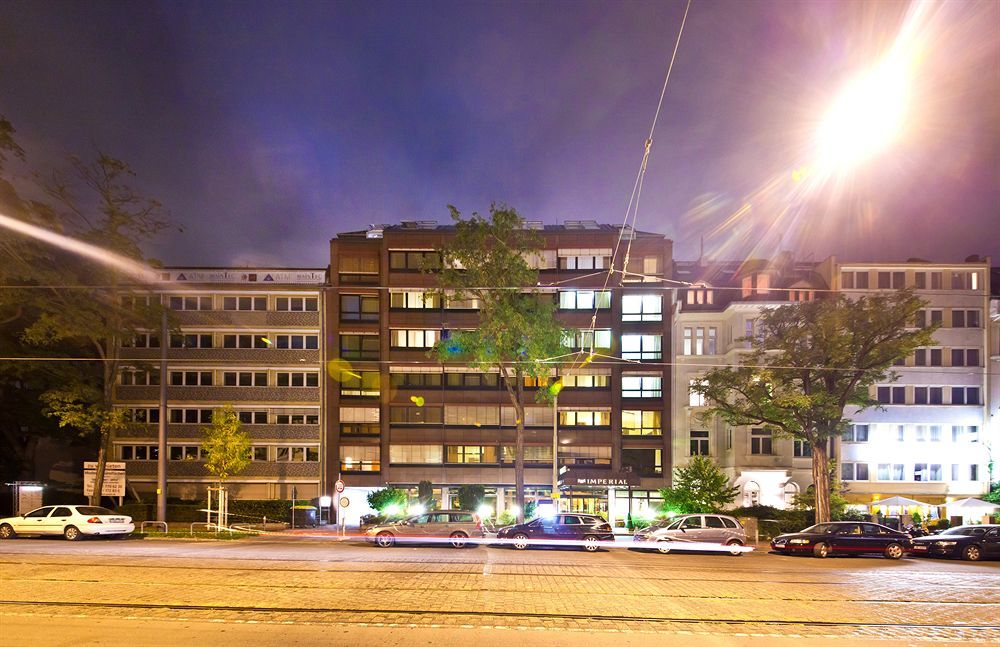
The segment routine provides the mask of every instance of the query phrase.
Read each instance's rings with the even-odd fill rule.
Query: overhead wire
[[[627,269],[632,242],[635,237],[638,210],[642,189],[652,145],[653,137],[681,40],[692,0],[687,0],[686,6],[667,70],[664,81],[651,124],[650,132],[644,143],[642,157],[616,244],[611,256],[607,275],[605,279],[604,288],[607,288],[615,271],[617,258],[625,234],[628,230],[628,241],[622,266],[623,270]],[[591,318],[591,354],[594,350],[593,341],[599,307],[595,304],[595,308]],[[629,222],[630,216],[632,220],[631,226]]]

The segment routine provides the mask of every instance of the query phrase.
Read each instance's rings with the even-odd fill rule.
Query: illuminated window
[[[340,392],[341,396],[377,397],[380,393],[380,374],[376,371],[361,371],[359,372],[341,371]]]
[[[622,380],[622,398],[657,398],[662,397],[662,376],[632,375],[623,375]]]
[[[661,412],[657,410],[622,410],[622,434],[629,436],[662,436]]]
[[[390,292],[390,308],[397,309],[439,309],[441,305],[441,300],[440,295],[434,292],[415,291]]]
[[[696,407],[700,407],[705,406],[706,400],[704,394],[696,391],[695,388],[701,384],[702,380],[698,379],[691,379],[689,383],[689,406]]]
[[[623,359],[644,360],[657,360],[662,358],[661,342],[662,336],[649,334],[644,335],[636,334],[626,334],[621,337],[621,356]]]
[[[560,309],[571,310],[582,310],[609,309],[611,306],[611,292],[606,290],[597,291],[591,290],[568,290],[570,291],[559,291],[559,305]]]
[[[390,463],[395,464],[439,464],[443,463],[443,449],[441,445],[394,444],[390,446]]]
[[[622,296],[622,321],[662,321],[662,298],[660,294],[650,294],[626,294]]]
[[[610,411],[594,410],[559,410],[559,427],[582,426],[588,427],[593,426],[605,427],[610,426]]]
[[[340,445],[340,469],[344,472],[368,472],[380,470],[380,447],[377,445]]]
[[[393,329],[391,332],[391,344],[393,348],[417,348],[424,349],[433,347],[440,338],[441,331],[438,329]]]

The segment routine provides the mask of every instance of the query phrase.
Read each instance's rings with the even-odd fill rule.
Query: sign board
[[[345,508],[349,507],[350,499],[346,496],[344,496],[339,499],[339,505],[341,508]]]
[[[641,484],[641,477],[635,473],[621,472],[604,473],[593,471],[579,471],[569,470],[560,475],[559,484],[565,486],[610,487],[622,487],[637,486]]]
[[[345,489],[345,484],[342,480],[338,480],[335,484],[335,491],[338,493],[342,493]]]
[[[28,484],[14,483],[15,501],[15,505],[14,514],[19,516],[43,506],[43,487],[37,484]]]
[[[106,462],[101,496],[118,497],[125,496],[126,462]],[[94,492],[94,483],[96,479],[97,462],[84,462],[84,496],[92,496]]]

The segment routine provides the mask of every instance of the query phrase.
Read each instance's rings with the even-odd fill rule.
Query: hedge
[[[230,523],[260,523],[265,516],[269,521],[282,522],[290,522],[291,500],[248,500],[230,499],[229,504]],[[189,523],[205,521],[207,503],[203,501],[183,504],[167,503],[167,523]],[[117,511],[132,517],[134,523],[156,519],[156,505],[152,503],[128,503],[119,507]]]

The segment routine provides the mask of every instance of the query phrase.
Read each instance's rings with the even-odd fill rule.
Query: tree
[[[215,476],[221,486],[229,477],[242,473],[251,463],[251,439],[248,433],[242,430],[242,424],[234,408],[230,405],[213,412],[211,424],[203,428],[204,434],[202,449],[206,453],[205,464],[206,470]]]
[[[72,157],[69,171],[57,170],[46,175],[35,188],[46,201],[22,198],[10,180],[0,178],[0,206],[14,218],[55,233],[64,246],[99,254],[104,262],[96,262],[88,256],[52,247],[25,235],[0,236],[0,277],[9,288],[0,298],[1,320],[19,322],[21,340],[40,349],[72,347],[74,359],[87,360],[64,368],[62,378],[40,396],[48,414],[57,420],[60,427],[76,429],[81,435],[98,438],[98,466],[91,504],[99,504],[106,460],[116,434],[130,424],[122,411],[113,409],[116,378],[122,366],[120,347],[139,330],[160,329],[160,304],[146,305],[124,299],[146,268],[140,246],[168,225],[160,218],[161,206],[157,201],[144,197],[130,186],[134,174],[126,163],[100,152],[92,162]],[[11,147],[13,128],[0,119],[0,150],[23,159],[23,150]]]
[[[848,502],[845,496],[846,489],[837,474],[837,464],[835,460],[829,460],[827,473],[830,485],[829,501],[830,519],[838,520],[843,519]],[[806,490],[795,495],[792,506],[796,510],[804,511],[809,510],[815,511],[816,503],[815,486],[811,484]]]
[[[397,516],[404,511],[407,503],[407,495],[405,491],[392,487],[388,487],[370,492],[367,496],[367,501],[370,507],[385,516]],[[398,508],[394,515],[391,509],[393,507]]]
[[[463,485],[458,488],[457,494],[460,508],[464,510],[477,511],[485,499],[485,488],[481,485]]]
[[[469,366],[483,371],[498,370],[515,413],[516,425],[515,448],[515,488],[519,522],[524,520],[524,412],[525,404],[524,383],[527,376],[542,380],[550,378],[554,358],[565,354],[564,329],[555,318],[555,304],[550,295],[543,294],[537,289],[538,273],[528,260],[541,249],[542,241],[536,232],[525,227],[523,218],[512,208],[491,205],[488,219],[476,213],[464,220],[456,208],[449,206],[455,225],[455,235],[440,250],[442,265],[425,269],[436,273],[443,299],[472,300],[478,303],[480,319],[478,329],[452,331],[438,343],[433,351],[443,362],[464,361]],[[536,397],[543,401],[552,396],[547,389],[538,389]]]
[[[672,487],[662,488],[660,492],[663,498],[663,507],[665,511],[688,513],[701,513],[719,512],[734,500],[739,490],[738,488],[729,486],[729,479],[710,458],[703,456],[694,456],[686,467],[676,468]]]
[[[431,482],[426,480],[418,482],[417,489],[417,502],[427,510],[435,509],[436,505],[436,501],[433,497],[433,486]]]
[[[846,430],[845,408],[852,406],[856,412],[880,405],[869,393],[871,387],[898,379],[891,366],[920,346],[932,345],[935,326],[917,329],[911,327],[917,312],[927,304],[907,290],[886,294],[867,295],[855,298],[837,297],[782,306],[760,313],[758,334],[748,339],[752,349],[739,366],[713,369],[692,385],[692,391],[705,397],[709,404],[703,418],[719,417],[732,426],[760,425],[780,435],[805,441],[812,447],[812,473],[816,494],[816,522],[830,521],[829,441]]]

